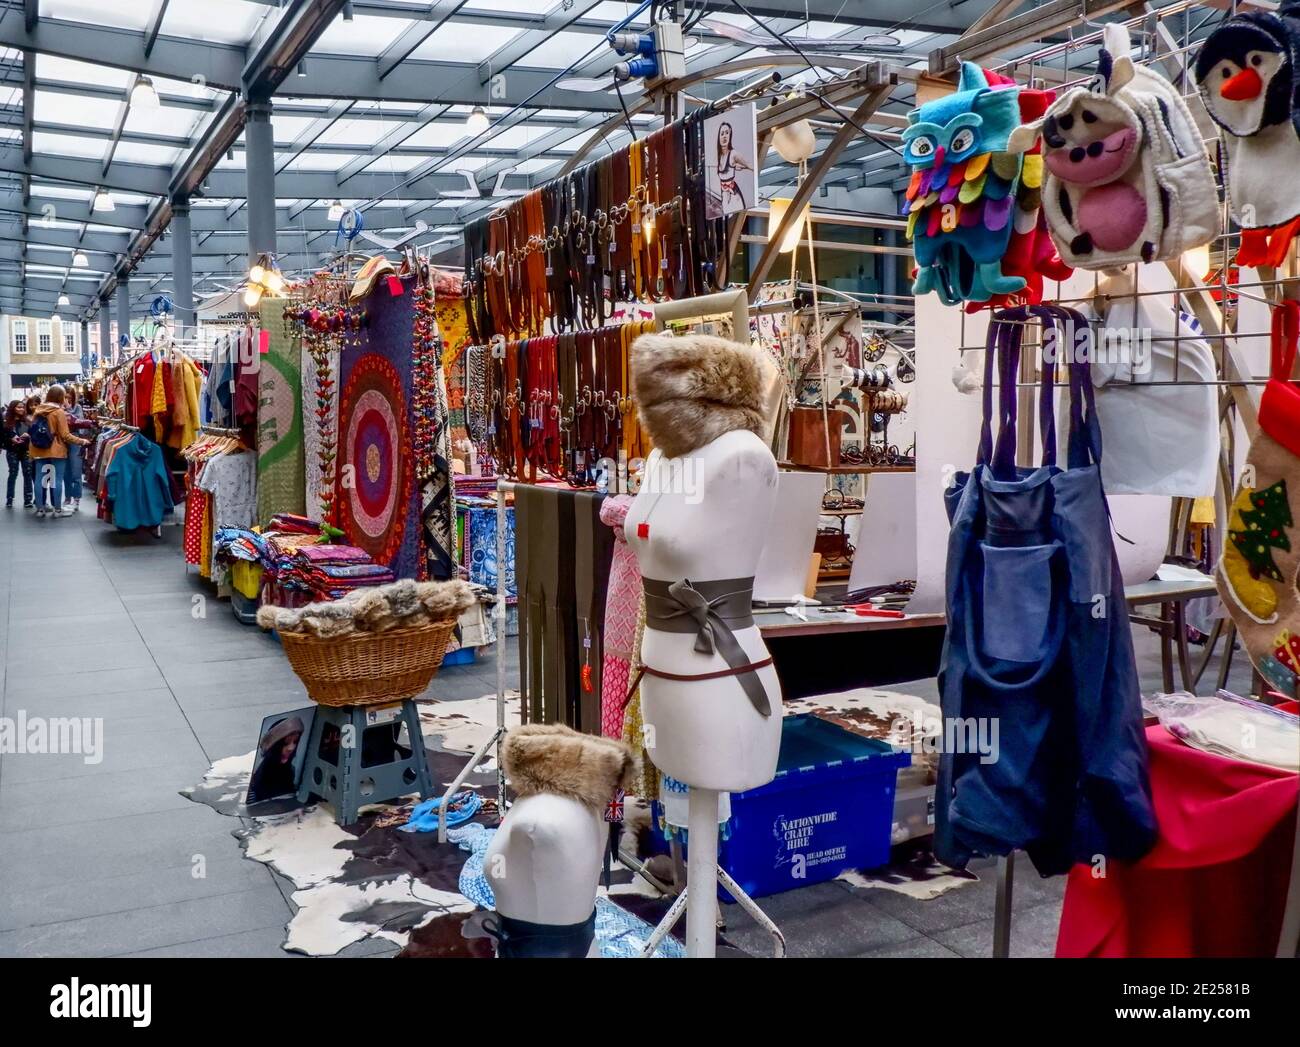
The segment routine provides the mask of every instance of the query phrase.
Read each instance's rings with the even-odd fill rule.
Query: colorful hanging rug
[[[379,281],[365,302],[369,322],[357,347],[342,354],[339,405],[336,524],[343,530],[348,543],[366,550],[376,562],[391,568],[398,577],[415,578],[420,570],[420,503],[414,475],[413,435],[412,334],[414,317],[413,280],[401,280],[402,295],[391,295],[389,281]]]
[[[257,449],[257,520],[264,527],[277,511],[304,515],[306,485],[303,418],[301,409],[302,395],[301,351],[298,340],[287,332],[283,318],[284,300],[269,300],[261,304],[261,326],[267,337],[267,352],[259,355]]]
[[[304,430],[305,498],[308,516],[328,522],[334,520],[335,472],[338,449],[338,400],[339,352],[326,349],[313,350],[304,344],[301,352],[302,394],[302,415]]]

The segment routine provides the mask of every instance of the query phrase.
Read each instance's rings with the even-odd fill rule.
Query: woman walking
[[[66,394],[62,386],[55,384],[46,392],[46,401],[37,408],[29,429],[30,453],[35,462],[37,485],[37,517],[43,517],[48,512],[50,516],[64,517],[72,515],[72,511],[62,505],[67,479],[68,448],[73,445],[86,445],[90,441],[72,434],[64,406]]]
[[[26,404],[20,400],[12,400],[5,411],[0,436],[8,466],[6,493],[6,508],[12,508],[18,475],[22,475],[24,508],[33,507],[33,467],[28,451],[28,418]]]

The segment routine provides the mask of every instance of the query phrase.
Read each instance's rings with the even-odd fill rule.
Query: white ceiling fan
[[[886,33],[873,34],[859,38],[849,39],[795,37],[788,33],[783,35],[802,50],[833,53],[839,54],[857,50],[890,51],[901,46],[901,40],[896,36]],[[705,17],[698,24],[698,28],[705,29],[739,43],[755,47],[772,48],[781,46],[774,36],[745,29],[721,19]]]
[[[406,246],[426,233],[430,227],[422,220],[417,219],[414,228],[400,234],[393,240],[378,236],[364,229],[360,231],[359,236],[388,251],[399,251]]]

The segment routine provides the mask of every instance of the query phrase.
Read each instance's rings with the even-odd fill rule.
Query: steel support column
[[[118,342],[120,343],[123,336],[129,337],[131,332],[130,311],[130,274],[125,271],[120,271],[117,276],[116,296],[117,304]]]
[[[192,238],[189,200],[177,199],[172,201],[171,242],[173,269],[173,304],[177,337],[184,338],[187,331],[194,331],[196,324],[194,309],[192,251]]]
[[[83,377],[91,371],[90,362],[89,335],[89,321],[83,318],[80,323],[80,364]]]
[[[109,298],[101,297],[99,301],[99,364],[105,366],[111,364],[113,360],[111,341],[111,320],[109,308]]]
[[[276,247],[275,153],[271,117],[272,107],[270,101],[256,101],[247,103],[245,129],[249,264],[253,264],[262,253],[274,254]]]

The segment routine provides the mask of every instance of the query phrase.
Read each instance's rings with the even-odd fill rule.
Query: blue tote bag
[[[1000,855],[1023,848],[1043,876],[1066,872],[1073,864],[1107,858],[1134,859],[1148,851],[1155,837],[1138,682],[1127,612],[1100,474],[1101,440],[1086,363],[1068,363],[1071,412],[1066,467],[1057,465],[1052,367],[1043,367],[1038,413],[1043,458],[1036,468],[1016,467],[1017,378],[1024,325],[1036,318],[1057,335],[1057,344],[1073,345],[1071,326],[1087,324],[1080,315],[1055,306],[1038,306],[999,312],[990,326],[985,361],[983,419],[976,466],[944,494],[950,524],[946,585],[948,624],[939,677],[945,735],[937,785],[935,854],[958,869],[976,855]],[[998,377],[997,431],[994,439],[993,386]]]

